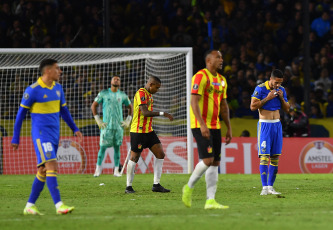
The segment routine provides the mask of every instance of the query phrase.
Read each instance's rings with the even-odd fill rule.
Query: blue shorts
[[[57,153],[58,145],[56,145],[52,143],[48,140],[40,138],[35,138],[37,139],[33,139],[34,146],[37,159],[37,167],[38,167],[45,164],[47,162],[58,159],[57,158],[56,153]]]
[[[281,155],[283,139],[282,130],[282,126],[280,120],[276,119],[277,120],[266,120],[260,119],[257,125],[258,148],[258,153],[259,157],[262,155],[272,156],[273,155]]]

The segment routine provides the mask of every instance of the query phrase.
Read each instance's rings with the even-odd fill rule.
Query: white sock
[[[200,161],[196,166],[188,182],[188,186],[191,188],[195,187],[194,186],[201,177],[205,172],[208,168],[210,166],[205,165],[203,161]]]
[[[114,170],[114,174],[117,173],[119,173],[119,167],[115,167]]]
[[[162,170],[164,159],[157,159],[156,157],[154,164],[154,184],[158,184],[160,183],[161,173],[162,175]]]
[[[132,184],[134,177],[134,172],[136,164],[136,162],[129,160],[127,166],[127,186],[132,186]]]
[[[34,203],[27,202],[26,207],[29,208],[35,205]]]
[[[60,201],[56,204],[55,205],[56,209],[57,209],[62,205],[64,204],[62,203],[64,202]]]
[[[206,171],[205,177],[206,181],[206,187],[207,195],[207,199],[215,199],[215,194],[217,189],[218,175],[218,166],[210,166]]]

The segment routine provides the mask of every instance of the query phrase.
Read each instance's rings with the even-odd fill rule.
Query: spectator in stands
[[[290,110],[288,116],[287,115],[286,125],[284,128],[284,136],[287,137],[309,137],[310,133],[309,120],[306,114],[299,108],[295,107],[296,108],[290,107]]]
[[[311,24],[311,29],[316,32],[317,35],[321,38],[323,38],[326,33],[330,30],[330,17],[329,12],[325,11],[323,11],[321,17],[319,17],[313,20],[313,21]]]

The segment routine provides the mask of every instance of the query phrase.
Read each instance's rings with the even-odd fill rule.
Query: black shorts
[[[153,131],[149,133],[130,133],[130,137],[131,149],[133,152],[140,153],[144,150],[142,149],[148,148],[150,149],[153,145],[161,143],[159,139],[154,131]]]
[[[200,128],[193,128],[192,131],[194,137],[197,143],[198,148],[199,158],[202,159],[214,157],[214,161],[220,161],[221,159],[221,147],[222,143],[221,136],[221,130],[219,129],[209,129],[210,131],[210,138],[209,140],[205,138],[202,136]]]

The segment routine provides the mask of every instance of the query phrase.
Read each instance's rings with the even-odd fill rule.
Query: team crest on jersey
[[[258,96],[259,93],[256,91],[255,90],[254,96]]]
[[[23,98],[26,100],[30,99],[29,98],[29,94],[28,93],[24,93]]]
[[[138,144],[138,149],[141,149],[142,147],[142,145],[140,144]]]
[[[194,90],[197,90],[199,88],[198,84],[194,84],[193,87]]]
[[[56,93],[59,98],[61,94],[60,91],[57,90]]]
[[[121,102],[121,98],[117,98],[118,102],[120,103]]]
[[[146,99],[144,96],[140,98],[143,103]]]
[[[225,81],[222,81],[221,83],[222,87],[225,87]]]
[[[207,152],[211,154],[212,152],[212,148],[213,147],[209,146],[208,145]]]

